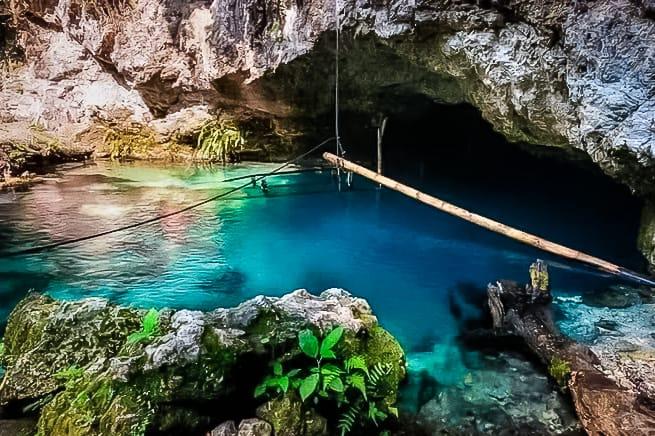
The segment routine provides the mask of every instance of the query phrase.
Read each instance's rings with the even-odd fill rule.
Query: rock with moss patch
[[[317,436],[327,434],[327,423],[325,419],[312,410],[304,410],[302,402],[295,394],[290,392],[281,397],[273,399],[262,405],[257,410],[257,416],[271,424],[276,436],[294,436],[298,435],[313,436]]]
[[[307,327],[324,332],[339,324],[346,329],[344,345],[350,352],[365,355],[370,363],[385,362],[389,365],[387,402],[395,402],[398,381],[405,375],[403,351],[394,338],[380,327],[365,300],[355,298],[343,290],[331,289],[318,296],[299,290],[279,298],[259,296],[232,309],[218,309],[211,312],[161,310],[156,313],[113,305],[102,299],[89,299],[65,303],[36,293],[31,294],[17,306],[10,317],[5,338],[6,377],[0,389],[0,401],[7,403],[36,398],[44,404],[38,424],[38,434],[99,435],[137,435],[145,432],[209,426],[214,418],[199,410],[175,408],[174,404],[239,404],[245,392],[253,392],[254,386],[268,371],[267,362],[274,353],[298,354],[297,332]],[[320,434],[326,427],[325,420],[302,413],[296,419],[306,434]],[[277,405],[269,408],[267,416],[273,421]]]

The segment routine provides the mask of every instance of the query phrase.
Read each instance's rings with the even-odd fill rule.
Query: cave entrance
[[[388,121],[384,138],[383,155],[384,174],[472,211],[543,237],[640,271],[645,270],[645,261],[636,247],[642,201],[631,194],[628,188],[607,176],[583,152],[555,147],[511,143],[493,129],[474,106],[466,104],[441,104],[421,96],[407,96],[387,106],[398,108],[387,115]],[[342,116],[342,138],[350,159],[362,161],[371,169],[376,165],[376,126],[379,115],[344,112]]]

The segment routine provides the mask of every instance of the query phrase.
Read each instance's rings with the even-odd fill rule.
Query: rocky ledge
[[[648,434],[655,426],[655,381],[652,376],[655,369],[655,362],[651,359],[635,359],[628,355],[621,355],[624,350],[618,349],[598,354],[588,347],[564,336],[558,331],[552,317],[550,301],[542,299],[534,300],[525,289],[513,282],[501,281],[488,286],[489,305],[496,330],[500,333],[519,336],[548,368],[550,374],[562,387],[570,392],[577,414],[584,428],[589,434],[630,435]]]
[[[372,424],[359,418],[373,412],[381,426],[393,419],[398,384],[405,376],[404,353],[395,339],[379,326],[367,302],[338,289],[330,289],[316,297],[301,289],[280,298],[258,296],[234,308],[204,312],[184,310],[147,311],[113,305],[104,299],[92,298],[79,301],[58,301],[38,293],[31,293],[12,311],[5,334],[2,361],[5,373],[0,386],[0,401],[6,416],[30,413],[38,419],[38,434],[101,435],[131,435],[162,432],[207,431],[221,424],[212,434],[236,434],[238,421],[238,434],[325,434],[335,432],[343,404],[349,404],[356,408],[349,429],[365,431]],[[326,375],[328,369],[337,374],[338,382]],[[357,392],[368,392],[365,402]],[[320,372],[312,370],[318,359]],[[361,411],[363,404],[370,410]]]

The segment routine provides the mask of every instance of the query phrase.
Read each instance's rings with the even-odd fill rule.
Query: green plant
[[[212,120],[205,123],[202,127],[198,136],[197,145],[196,157],[203,160],[218,161],[225,163],[231,161],[235,152],[242,149],[245,142],[245,135],[233,121],[229,120]]]
[[[548,370],[551,376],[553,377],[560,387],[566,386],[571,370],[570,364],[566,361],[555,356],[551,361]]]
[[[142,321],[142,327],[140,331],[130,334],[127,339],[127,342],[133,344],[141,342],[148,342],[152,340],[159,332],[159,312],[155,309],[150,309],[145,315]]]
[[[311,330],[304,330],[298,333],[298,345],[303,354],[312,359],[310,365],[284,373],[282,363],[278,361],[273,362],[273,374],[266,377],[255,389],[255,397],[259,397],[267,393],[281,394],[286,393],[291,389],[297,390],[300,397],[303,402],[313,399],[315,403],[322,401],[333,401],[341,411],[337,426],[342,436],[348,433],[357,425],[368,421],[377,426],[391,414],[397,416],[398,410],[385,404],[381,401],[384,396],[383,389],[384,380],[391,370],[391,364],[379,362],[372,366],[368,365],[364,356],[356,355],[341,360],[336,354],[335,348],[343,336],[344,329],[339,326],[331,330],[321,341]]]

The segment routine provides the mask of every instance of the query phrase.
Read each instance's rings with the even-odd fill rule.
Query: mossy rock
[[[41,397],[62,387],[62,382],[57,380],[53,375],[72,366],[83,367],[90,363],[105,360],[116,354],[130,333],[138,328],[140,321],[140,311],[111,305],[101,299],[87,299],[80,303],[59,302],[47,296],[31,292],[12,312],[9,318],[4,340],[4,353],[3,360],[6,365],[5,379],[0,390],[0,403]]]
[[[146,311],[117,306],[98,298],[67,302],[34,293],[21,302],[11,314],[5,337],[6,376],[0,388],[0,399],[6,403],[36,399],[43,405],[38,425],[39,435],[136,435],[179,428],[196,429],[209,422],[206,417],[186,408],[175,408],[174,404],[211,403],[232,404],[266,375],[268,360],[281,351],[297,350],[297,333],[305,327],[323,331],[340,324],[346,328],[344,346],[352,353],[364,354],[370,363],[390,362],[392,368],[385,382],[389,387],[386,398],[389,404],[395,401],[398,381],[404,377],[404,359],[401,347],[387,332],[380,328],[365,301],[353,297],[341,290],[329,290],[317,297],[300,290],[280,298],[257,297],[235,308],[207,312],[162,310],[158,312],[157,327],[137,341],[127,340],[132,333],[144,331]],[[306,434],[321,434],[327,425],[323,419],[304,410],[297,419]],[[269,418],[274,421],[283,402],[269,409]]]
[[[260,406],[257,410],[257,417],[266,421],[272,426],[276,436],[296,436],[300,435],[309,436],[318,436],[327,434],[327,423],[326,419],[317,414],[313,409],[306,409],[298,396],[294,392],[289,392],[281,397],[273,399]]]
[[[398,341],[387,331],[378,325],[377,325],[357,335],[350,333],[345,334],[343,342],[339,345],[338,355],[347,357],[355,355],[362,355],[366,360],[367,366],[371,367],[377,364],[385,364],[389,365],[390,370],[384,381],[385,403],[388,407],[392,407],[396,403],[399,386],[406,376],[406,361],[404,352]]]

